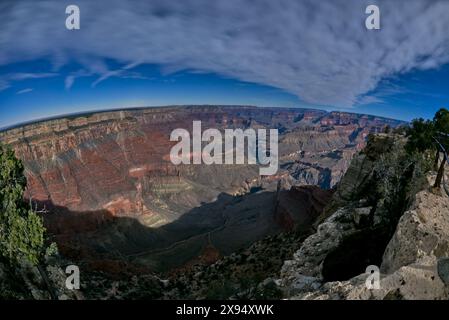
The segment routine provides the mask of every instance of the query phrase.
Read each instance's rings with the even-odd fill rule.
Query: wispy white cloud
[[[377,104],[381,104],[385,102],[383,99],[378,96],[372,95],[367,95],[362,97],[357,101],[357,105],[362,105]]]
[[[20,81],[32,79],[36,79],[53,77],[58,76],[58,73],[7,73],[9,74],[0,75],[0,91],[1,91],[5,90],[11,87],[11,83],[16,81]]]
[[[32,88],[27,88],[20,90],[15,93],[18,95],[19,95],[32,92],[34,89]]]
[[[10,86],[11,85],[7,82],[1,79],[0,80],[0,92],[9,88]]]
[[[94,75],[94,73],[82,69],[75,72],[71,72],[68,76],[65,77],[65,89],[68,90],[72,87],[74,83],[77,78],[85,77],[89,77]]]
[[[113,77],[122,77],[126,78],[137,77],[145,78],[146,77],[140,75],[140,74],[134,72],[134,73],[127,71],[134,68],[138,66],[141,63],[135,62],[128,64],[121,68],[116,70],[112,70],[104,73],[95,81],[92,83],[92,87],[96,87],[98,84],[107,79]]]
[[[76,78],[74,75],[70,75],[65,78],[65,86],[66,90],[69,90],[73,85]]]
[[[57,73],[10,73],[5,76],[5,80],[6,79],[13,81],[18,81],[30,79],[34,79],[45,78],[54,77],[58,75]]]
[[[86,77],[98,77],[91,85],[91,87],[96,87],[100,83],[112,77],[119,77],[125,79],[137,79],[146,80],[151,78],[140,73],[133,71],[129,71],[139,65],[139,63],[131,63],[126,65],[121,68],[114,70],[109,70],[106,65],[103,65],[99,68],[97,64],[92,65],[91,63],[89,66],[89,70],[82,69],[75,72],[71,72],[65,79],[65,87],[68,91],[72,87],[74,83],[77,78]]]
[[[294,94],[309,104],[349,107],[375,99],[367,97],[384,79],[416,69],[424,70],[437,67],[449,62],[449,1],[439,0],[321,0],[261,0],[257,1],[239,0],[220,1],[200,0],[169,1],[161,0],[127,2],[111,0],[106,7],[103,2],[78,0],[81,11],[81,31],[67,31],[62,22],[65,3],[58,1],[10,1],[0,12],[0,65],[51,56],[55,65],[61,66],[68,61],[75,61],[96,78],[93,87],[111,77],[127,77],[136,62],[163,65],[166,73],[185,69],[212,72],[244,81],[273,86]],[[381,10],[381,30],[369,31],[364,28],[365,9],[368,4],[377,4]],[[125,67],[109,70],[105,59],[112,59]],[[66,88],[70,88],[78,76],[69,74],[65,80]]]

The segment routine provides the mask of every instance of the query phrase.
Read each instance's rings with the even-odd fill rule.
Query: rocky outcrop
[[[305,239],[298,251],[283,265],[280,278],[277,282],[287,298],[294,299],[449,299],[449,288],[447,284],[447,277],[449,249],[449,199],[444,192],[435,191],[430,188],[435,175],[431,174],[427,176],[431,183],[422,180],[423,172],[418,158],[406,164],[402,163],[405,158],[401,156],[402,150],[400,139],[377,136],[353,162],[347,173],[340,183],[330,207],[323,222],[318,225],[317,232]],[[373,288],[367,285],[367,281],[372,285],[372,275],[367,267],[371,265],[377,266],[379,270],[379,287]],[[379,189],[382,184],[388,190],[396,190],[395,194],[388,197],[389,192],[377,193],[374,203],[369,197],[369,193]],[[390,168],[387,172],[381,169],[386,166]],[[395,210],[388,210],[388,206],[393,206]],[[405,208],[398,212],[396,208]],[[398,180],[393,177],[405,178]]]
[[[315,278],[313,280],[314,288],[305,282],[303,277],[297,279],[292,288],[300,290],[292,294],[291,298],[310,299],[445,299],[449,299],[449,287],[447,282],[448,268],[447,258],[449,254],[448,247],[449,197],[437,195],[425,190],[417,194],[417,198],[412,208],[404,213],[398,225],[395,233],[384,253],[380,270],[380,280],[378,289],[369,289],[366,284],[369,273],[363,273],[346,281],[322,283]]]
[[[67,276],[62,268],[64,264],[70,264],[69,262],[57,257],[53,257],[43,264],[38,266],[32,265],[26,261],[22,261],[12,266],[6,261],[0,258],[0,298],[8,300],[48,300],[52,299],[65,300],[69,299],[74,300],[84,299],[83,294],[76,290],[69,290],[66,286],[66,282]]]
[[[436,268],[436,261],[441,258],[449,257],[449,197],[424,190],[418,193],[414,205],[402,217],[394,235],[385,251],[381,268],[382,273],[392,273],[404,266],[414,263],[420,264],[429,259],[433,260]]]
[[[303,228],[308,229],[310,226],[322,212],[324,207],[328,204],[332,196],[332,191],[327,190],[323,190],[316,186],[294,186],[288,191],[280,192],[277,201],[274,213],[274,218],[277,223],[282,226],[285,230],[290,231],[297,228]]]

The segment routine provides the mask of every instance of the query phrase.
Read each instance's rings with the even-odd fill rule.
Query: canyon
[[[400,133],[381,133],[369,137],[366,147],[355,156],[325,208],[308,229],[295,229],[262,239],[209,265],[197,264],[191,269],[170,278],[167,287],[160,291],[164,299],[229,299],[233,300],[264,299],[370,300],[425,299],[448,300],[449,269],[448,247],[449,198],[443,187],[433,188],[437,173],[433,170],[425,170],[427,161],[420,156],[412,155],[406,151],[407,137]],[[367,286],[367,280],[374,280],[372,270],[376,270],[377,287]],[[291,197],[287,203],[294,209],[296,205]]]
[[[27,180],[26,200],[42,212],[47,229],[64,256],[87,265],[92,269],[121,272],[125,269],[164,272],[185,266],[200,260],[214,262],[218,257],[228,255],[265,237],[298,227],[308,228],[329,202],[335,187],[346,171],[353,157],[364,147],[367,135],[403,124],[399,121],[369,115],[296,108],[261,108],[249,106],[169,106],[105,111],[73,115],[23,125],[0,132],[0,142],[14,149],[17,157],[24,163]],[[170,150],[176,142],[170,141],[170,133],[177,128],[192,130],[192,122],[200,120],[204,129],[277,129],[279,133],[279,170],[274,176],[260,176],[258,164],[220,165],[174,165],[170,160]]]

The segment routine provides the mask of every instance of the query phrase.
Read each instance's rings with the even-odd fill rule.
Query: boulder
[[[323,237],[318,240],[319,235],[330,227],[335,228],[330,234],[337,232],[339,224],[328,225],[330,221],[337,221],[339,211],[321,225],[318,232],[305,241],[303,246],[295,255],[295,261],[284,264],[284,281],[278,281],[289,289],[283,292],[290,292],[289,299],[412,299],[449,299],[449,242],[449,197],[432,193],[427,190],[422,190],[416,196],[414,203],[402,216],[394,234],[387,246],[384,253],[379,276],[379,289],[370,289],[366,284],[367,278],[371,275],[366,272],[345,281],[336,281],[323,283],[315,288],[307,285],[307,280],[313,283],[307,275],[313,274],[320,281],[320,268],[323,257],[318,251],[313,252],[311,248],[318,247],[319,241],[323,241],[327,249],[331,248],[328,239],[337,240],[335,235],[328,238],[327,242]],[[365,209],[360,212],[365,213],[369,211]]]
[[[355,208],[353,214],[354,223],[355,223],[357,227],[365,227],[369,225],[370,213],[372,209],[372,207],[364,207],[362,208]]]
[[[440,278],[446,286],[449,286],[449,258],[441,258],[443,259],[439,259],[437,263],[438,274]]]
[[[406,265],[416,262],[420,263],[425,258],[430,257],[435,261],[440,258],[449,256],[449,198],[445,196],[435,194],[426,190],[420,192],[416,195],[416,199],[410,210],[406,211],[400,220],[395,233],[385,251],[381,268],[382,272],[387,273],[391,273]]]

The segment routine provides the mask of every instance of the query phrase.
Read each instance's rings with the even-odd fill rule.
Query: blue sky
[[[95,85],[98,78],[93,75],[78,78],[69,89],[65,85],[65,77],[72,70],[77,70],[78,66],[67,66],[57,75],[49,75],[45,77],[26,79],[16,82],[7,89],[0,91],[1,111],[0,128],[35,119],[64,114],[103,109],[180,104],[241,104],[263,106],[318,108],[328,110],[338,110],[379,115],[404,120],[408,120],[418,117],[431,118],[440,107],[449,105],[449,64],[435,70],[411,72],[396,78],[383,81],[377,89],[367,94],[368,97],[376,97],[373,102],[348,108],[311,104],[305,102],[295,95],[278,88],[238,80],[211,73],[184,71],[163,75],[158,65],[141,65],[132,69],[134,76],[111,77]],[[47,61],[37,61],[17,64],[0,69],[7,72],[45,74]]]
[[[133,76],[111,77],[93,86],[99,78],[93,75],[78,78],[69,89],[65,85],[65,77],[71,70],[76,70],[78,66],[69,66],[63,69],[62,75],[50,75],[46,77],[19,81],[12,86],[0,92],[0,100],[2,104],[0,127],[31,120],[56,115],[104,109],[181,104],[239,104],[263,106],[277,106],[294,107],[302,105],[296,96],[277,88],[241,81],[211,73],[188,71],[178,72],[171,74],[162,74],[158,65],[142,65],[132,69]],[[47,61],[39,61],[10,66],[11,70],[6,72],[28,72],[45,73]]]
[[[372,114],[406,120],[418,117],[431,118],[440,107],[449,107],[449,18],[449,1],[427,0],[370,1],[358,0],[334,1],[288,0],[251,2],[247,0],[211,1],[204,0],[166,1],[74,1],[81,9],[81,30],[68,31],[65,27],[65,7],[73,2],[51,0],[33,1],[17,1],[3,0],[0,8],[0,128],[35,119],[71,113],[104,109],[177,104],[238,104],[280,107],[304,107]],[[378,4],[381,11],[381,30],[368,31],[364,26],[366,4]]]

